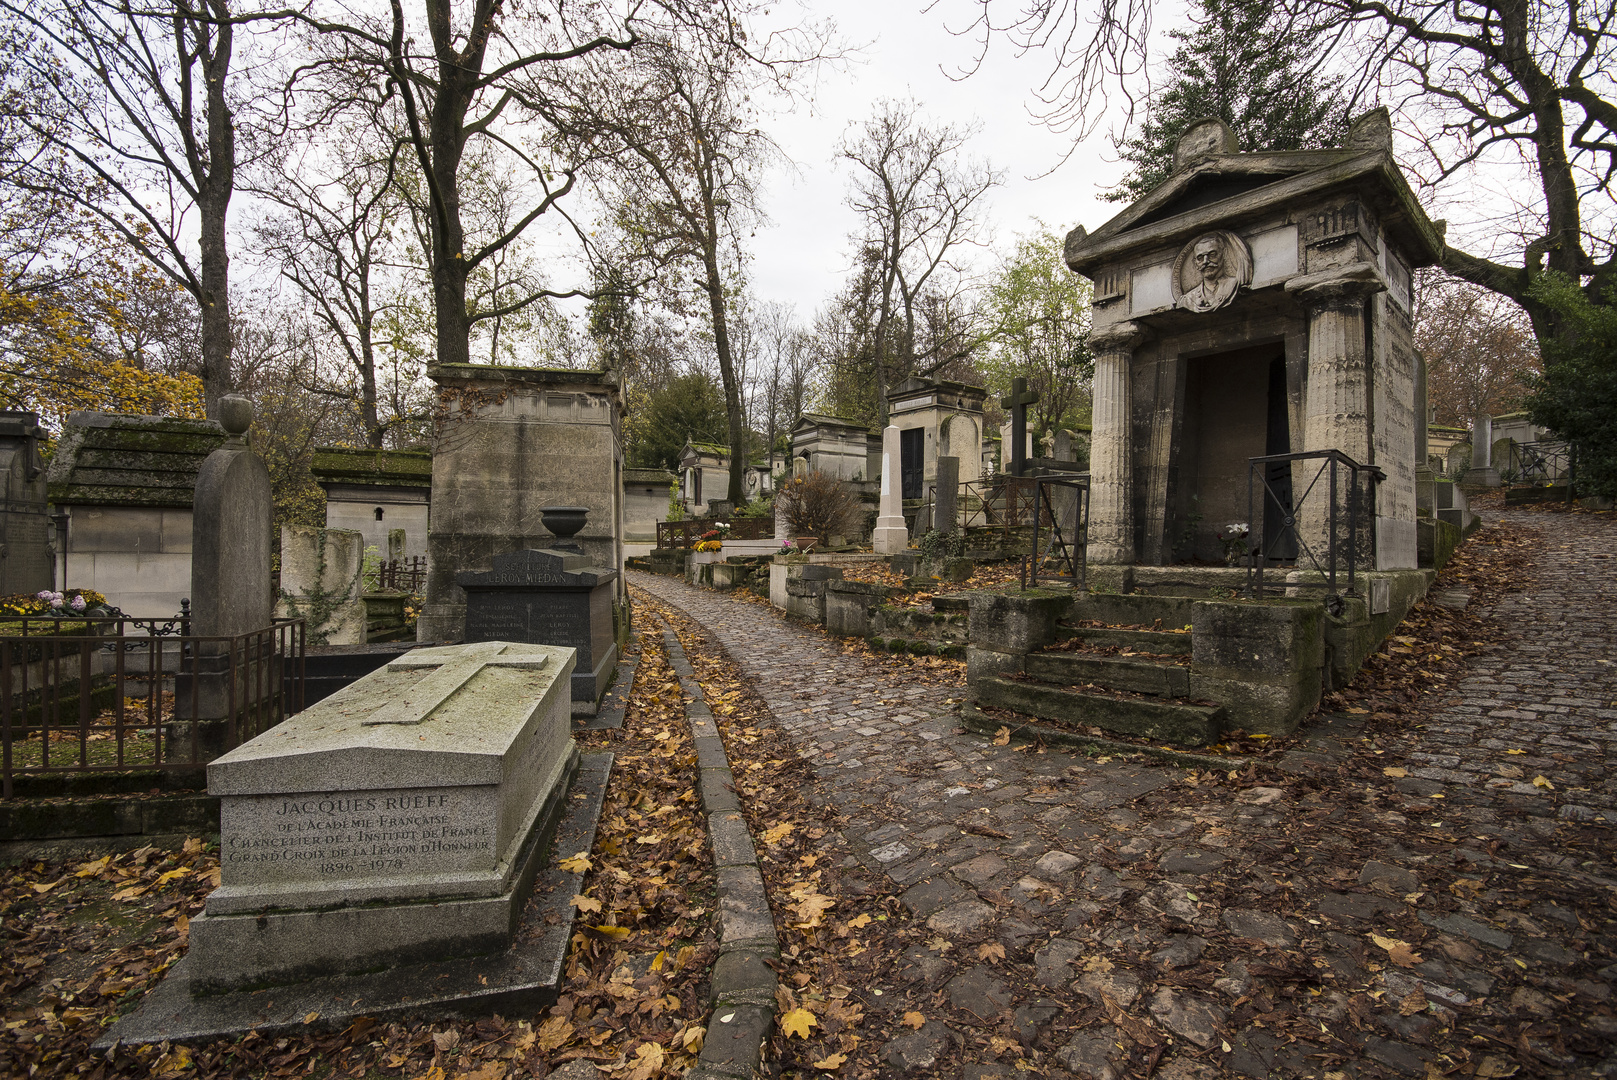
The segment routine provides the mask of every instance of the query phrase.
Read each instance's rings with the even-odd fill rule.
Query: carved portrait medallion
[[[1181,250],[1172,267],[1171,290],[1177,307],[1194,312],[1211,312],[1233,301],[1240,287],[1249,285],[1252,279],[1252,257],[1246,243],[1233,232],[1218,230],[1199,235]]]

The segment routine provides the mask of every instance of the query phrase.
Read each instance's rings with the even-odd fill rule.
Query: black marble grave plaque
[[[617,570],[593,566],[586,555],[562,551],[529,549],[495,556],[493,569],[486,572],[461,572],[455,576],[467,599],[464,642],[505,641],[573,647],[578,650],[571,695],[574,702],[593,708],[603,695],[616,665],[617,653],[613,631],[612,592]]]

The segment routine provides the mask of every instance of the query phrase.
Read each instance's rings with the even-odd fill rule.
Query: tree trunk
[[[208,415],[216,415],[218,399],[235,389],[231,357],[232,334],[229,292],[229,259],[226,235],[228,209],[233,191],[235,137],[234,118],[224,92],[231,61],[233,40],[228,5],[217,0],[209,5],[218,21],[211,28],[215,35],[211,52],[202,48],[203,72],[206,84],[208,161],[192,165],[198,192],[200,273],[203,294],[200,298],[201,316],[202,379]],[[191,27],[200,42],[206,41],[211,27],[199,19]]]

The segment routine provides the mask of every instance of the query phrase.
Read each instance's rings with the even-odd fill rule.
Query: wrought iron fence
[[[421,555],[382,563],[372,570],[365,570],[362,586],[366,592],[394,591],[413,593],[420,593],[424,591],[427,573],[427,559]]]
[[[1000,474],[979,481],[962,483],[960,500],[963,511],[963,522],[966,528],[982,527],[1012,529],[1032,524],[1037,494],[1038,479],[1031,477]]]
[[[6,620],[0,628],[0,797],[13,798],[17,779],[56,774],[194,769],[270,728],[303,707],[305,637],[303,620],[278,620],[264,629],[229,637],[192,636],[188,617],[165,620],[118,617],[87,620],[32,617]]]
[[[1512,444],[1507,461],[1503,463],[1502,473],[1514,472],[1516,481],[1533,484],[1545,484],[1572,479],[1575,469],[1574,453],[1570,443],[1562,441],[1537,441]]]
[[[1286,573],[1281,583],[1268,588],[1323,588],[1331,599],[1356,594],[1358,568],[1372,569],[1375,555],[1375,486],[1387,477],[1378,467],[1361,465],[1339,450],[1328,450],[1250,458],[1248,510],[1251,551],[1248,561],[1247,592],[1256,599],[1264,595],[1266,568],[1304,573]],[[1339,589],[1339,577],[1345,577],[1346,589]],[[1307,570],[1319,575],[1317,579],[1308,577]]]
[[[657,548],[692,548],[707,532],[716,531],[719,540],[767,540],[775,537],[773,518],[732,518],[728,523],[728,529],[719,529],[713,519],[689,519],[678,521],[663,521],[657,523]]]
[[[1057,571],[1044,575],[1050,579],[1074,583],[1080,590],[1086,586],[1086,553],[1090,487],[1087,479],[1078,480],[1041,476],[1033,477],[1032,548],[1026,564],[1027,587],[1038,587],[1042,564],[1053,561]],[[1057,500],[1056,495],[1061,490],[1070,492],[1071,504],[1066,506],[1066,499]],[[1041,528],[1046,528],[1047,542],[1041,551],[1040,536]],[[1070,527],[1070,540],[1063,526],[1064,522]]]

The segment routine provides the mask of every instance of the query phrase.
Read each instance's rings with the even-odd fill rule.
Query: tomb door
[[[1247,550],[1262,550],[1272,558],[1289,556],[1277,550],[1279,520],[1290,511],[1290,466],[1269,467],[1272,496],[1265,508],[1262,485],[1249,489],[1250,458],[1290,452],[1290,440],[1283,347],[1276,343],[1188,359],[1179,445],[1176,454],[1178,480],[1168,526],[1174,562],[1224,564],[1227,550],[1221,539],[1233,525],[1247,525]]]
[[[924,466],[924,429],[915,428],[900,431],[900,451],[901,497],[906,500],[918,500],[924,497],[923,488]]]

